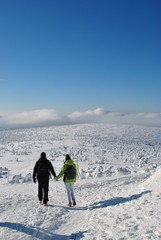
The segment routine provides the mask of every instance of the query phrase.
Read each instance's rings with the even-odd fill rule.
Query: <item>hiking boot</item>
[[[70,201],[68,204],[69,207],[72,207],[72,203]]]
[[[73,200],[73,206],[77,205],[76,204],[76,202],[74,198]]]

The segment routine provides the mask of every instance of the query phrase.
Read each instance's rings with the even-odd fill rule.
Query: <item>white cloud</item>
[[[134,114],[126,114],[121,117],[123,118],[119,118],[118,116],[117,120],[116,118],[117,122],[123,123],[136,124],[144,125],[155,126],[161,127],[161,113],[136,113]]]
[[[91,119],[92,121],[93,117],[99,117],[105,115],[109,113],[110,112],[102,108],[97,108],[93,110],[88,110],[84,112],[74,112],[68,115],[68,118],[72,120],[87,120]]]
[[[12,115],[12,118],[9,117],[8,121],[13,124],[30,124],[40,122],[55,120],[59,120],[61,119],[59,115],[54,111],[56,110],[48,109],[40,109],[42,110],[37,110],[26,112],[17,113]]]
[[[96,108],[98,109],[83,111],[85,112],[74,112],[68,115],[68,119],[69,117],[70,121],[74,121],[75,123],[79,122],[83,123],[94,122],[113,123],[130,124],[137,124],[153,126],[161,126],[161,113],[143,113],[127,114],[116,112],[114,112],[108,111],[102,108]]]
[[[72,113],[67,116],[63,116],[58,113],[53,109],[41,109],[37,110],[20,112],[16,113],[4,114],[0,114],[0,129],[7,128],[31,127],[57,125],[77,123],[111,123],[138,124],[154,126],[158,126],[161,127],[161,113],[144,113],[128,114],[124,114],[116,112],[112,112],[102,108],[97,108],[92,110],[90,109],[86,111],[82,112],[78,111]]]
[[[19,127],[32,126],[47,125],[56,123],[61,122],[62,118],[55,110],[51,109],[42,109],[38,110],[28,111],[23,112],[15,113],[4,115],[2,119],[1,119],[6,126],[12,127],[21,126]]]

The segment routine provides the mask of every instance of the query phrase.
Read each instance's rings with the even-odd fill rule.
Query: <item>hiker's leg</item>
[[[65,184],[67,192],[68,200],[70,204],[71,201],[71,196],[70,183],[65,182]]]
[[[42,197],[43,193],[42,190],[42,186],[39,182],[38,185],[38,195],[39,201],[42,201]]]
[[[71,196],[72,200],[75,200],[74,191],[74,183],[72,183],[74,182],[70,183],[70,188]]]
[[[43,187],[44,192],[44,196],[43,203],[46,204],[47,204],[48,200],[48,196],[49,186],[49,181],[48,181],[44,183],[44,189]]]

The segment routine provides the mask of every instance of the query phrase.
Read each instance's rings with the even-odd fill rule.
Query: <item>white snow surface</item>
[[[65,240],[69,239],[100,240],[124,240],[135,239],[139,240],[150,239],[161,239],[161,128],[139,126],[112,124],[80,124],[74,125],[0,131],[0,239],[3,240]],[[67,196],[63,181],[50,180],[49,198],[48,207],[44,207],[38,203],[37,192],[37,184],[32,183],[32,174],[33,168],[42,151],[46,152],[48,158],[52,163],[57,174],[58,174],[63,164],[64,156],[68,152],[76,163],[79,170],[79,175],[75,187],[75,192],[77,205],[71,208],[67,207]]]

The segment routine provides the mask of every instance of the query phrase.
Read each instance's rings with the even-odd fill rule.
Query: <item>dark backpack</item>
[[[71,180],[75,178],[76,176],[76,171],[73,165],[68,165],[65,171],[65,177],[67,177],[67,179]]]

